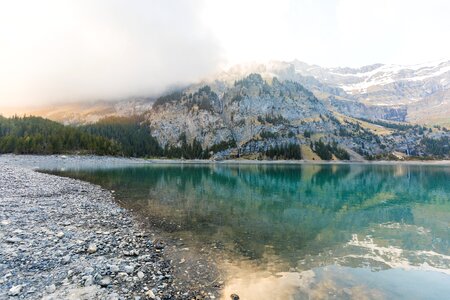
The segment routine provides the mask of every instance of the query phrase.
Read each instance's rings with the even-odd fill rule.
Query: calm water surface
[[[224,292],[226,299],[233,291],[246,299],[450,299],[450,166],[378,165],[358,164],[338,165],[209,165],[154,165],[111,168],[68,169],[62,174],[89,181],[115,191],[122,204],[151,219],[169,235],[186,240],[195,248],[204,245],[214,245],[222,250],[227,258],[217,263],[229,275]]]

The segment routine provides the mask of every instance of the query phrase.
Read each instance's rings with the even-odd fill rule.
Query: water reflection
[[[269,289],[271,281],[275,286],[287,286],[282,290],[295,298],[313,294],[322,299],[320,292],[335,294],[339,298],[381,298],[395,295],[396,290],[383,285],[383,281],[369,271],[376,270],[389,277],[387,270],[394,268],[413,275],[402,275],[405,279],[425,271],[441,273],[437,285],[444,280],[449,287],[450,249],[450,168],[434,166],[389,165],[154,165],[150,166],[114,169],[65,171],[65,175],[93,182],[116,191],[117,198],[127,206],[152,219],[155,224],[177,236],[195,236],[195,243],[204,244],[217,243],[226,251],[241,256],[238,262],[223,264],[234,275],[227,289],[261,291]],[[342,272],[353,278],[354,284],[347,285],[336,279]],[[366,283],[358,279],[357,272],[368,273]],[[270,294],[271,299],[287,299],[280,294]]]

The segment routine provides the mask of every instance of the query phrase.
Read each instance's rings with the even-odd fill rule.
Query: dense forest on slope
[[[106,155],[115,155],[135,157],[146,157],[163,156],[163,150],[158,143],[152,136],[148,127],[141,123],[141,119],[137,117],[130,117],[126,118],[118,117],[105,118],[94,124],[76,127],[68,126],[39,117],[32,116],[5,118],[0,116],[0,153],[31,154],[53,154],[72,153]]]
[[[428,154],[440,157],[444,157],[450,153],[450,139],[447,135],[438,139],[425,138],[421,140],[421,142],[425,147]]]
[[[111,117],[103,119],[96,123],[77,127],[67,126],[44,118],[31,116],[7,118],[0,116],[0,153],[31,154],[66,154],[70,153],[140,157],[160,157],[196,159],[210,158],[210,150],[202,148],[201,144],[194,140],[192,144],[188,143],[185,134],[180,136],[180,146],[171,146],[163,149],[152,135],[149,128],[143,121],[141,117]],[[223,145],[218,145],[212,150],[219,151]]]
[[[311,148],[321,159],[326,160],[331,160],[333,155],[334,154],[338,159],[343,160],[349,160],[350,156],[348,152],[344,149],[338,147],[337,142],[333,141],[334,142],[326,144],[321,140],[311,143]]]
[[[98,135],[94,135],[74,127],[65,126],[56,122],[39,117],[19,117],[5,118],[0,115],[0,153],[33,154],[51,154],[72,153],[76,152],[81,153],[88,153],[100,155],[116,155],[120,153],[120,145],[114,141]]]
[[[163,155],[163,150],[155,138],[151,134],[148,126],[143,125],[143,118],[134,116],[132,117],[111,117],[105,118],[96,123],[79,127],[82,131],[97,136],[101,136],[115,141],[120,144],[120,154],[124,156],[135,157],[155,157]]]

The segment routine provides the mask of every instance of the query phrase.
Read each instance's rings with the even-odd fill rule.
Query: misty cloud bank
[[[218,44],[198,15],[202,7],[199,1],[72,1],[19,1],[4,1],[0,6],[0,106],[19,106],[44,104],[54,102],[106,99],[118,99],[131,96],[151,96],[162,92],[173,85],[187,83],[197,80],[216,70],[221,58]]]
[[[450,52],[450,41],[448,37],[450,1],[446,0],[331,0],[81,0],[13,0],[0,2],[0,108],[7,106],[28,106],[54,102],[76,102],[82,100],[113,100],[133,97],[157,95],[171,87],[190,83],[215,73],[221,67],[254,61],[261,62],[298,59],[313,64],[330,67],[358,67],[375,63],[412,64],[447,59]]]

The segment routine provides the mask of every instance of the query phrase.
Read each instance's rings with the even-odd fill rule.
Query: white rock
[[[105,287],[111,284],[112,281],[110,277],[108,276],[106,276],[102,278],[99,283],[101,286]]]
[[[92,244],[94,243],[90,244],[89,245],[87,251],[87,252],[91,254],[96,252],[97,251],[97,247],[96,244]]]
[[[18,285],[11,287],[8,293],[8,295],[12,296],[16,296],[19,295],[22,289],[22,286],[21,285]]]
[[[156,298],[152,290],[149,290],[144,294],[151,299],[155,299]]]
[[[139,271],[137,274],[137,275],[139,279],[143,279],[145,275],[142,271]]]

